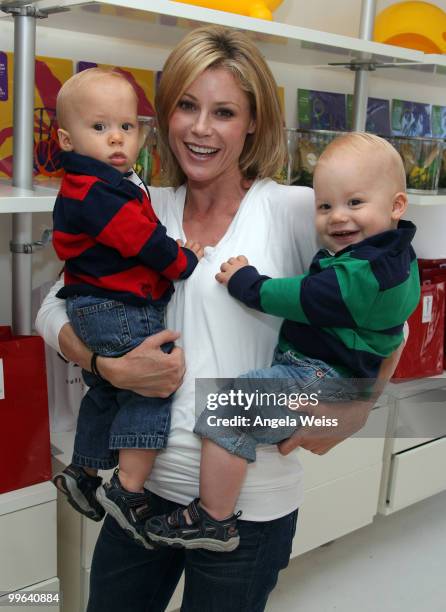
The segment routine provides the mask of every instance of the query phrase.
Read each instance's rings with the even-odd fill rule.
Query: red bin
[[[418,262],[420,273],[421,282],[431,282],[433,283],[446,282],[446,259],[418,259]],[[446,371],[446,304],[445,307],[445,324],[444,347],[444,359],[443,366]]]
[[[445,316],[445,282],[438,283],[422,283],[421,288],[421,296],[419,304],[408,320],[409,330],[409,336],[405,346],[399,363],[393,376],[394,379],[408,379],[419,378],[437,375],[443,373]]]
[[[47,389],[44,347],[42,339],[36,336],[13,336],[10,327],[0,327],[0,467],[0,493],[2,493],[46,481],[51,478],[51,460]]]

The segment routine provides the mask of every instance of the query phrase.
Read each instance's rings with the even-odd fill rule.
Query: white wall
[[[65,58],[88,60],[126,66],[160,70],[169,52],[164,49],[110,40],[103,37],[56,30],[40,25],[37,30],[37,54]],[[361,0],[285,0],[275,15],[276,21],[287,21],[296,25],[355,36],[359,26]],[[296,125],[297,88],[308,88],[353,93],[353,74],[345,70],[313,68],[270,63],[279,84],[286,87],[286,123],[291,127]],[[402,76],[400,71],[395,75],[388,71],[381,71],[370,78],[369,95],[389,99],[393,97],[446,105],[446,92],[444,79],[435,81],[427,73],[422,84],[417,81],[415,86],[410,83],[412,76],[410,72]],[[11,234],[11,215],[0,215],[0,275],[3,289],[0,293],[0,324],[9,323],[11,318],[10,291],[11,276],[10,269],[10,258],[8,246]],[[33,285],[37,286],[43,282],[55,277],[60,265],[49,248],[33,256]],[[13,35],[12,18],[0,18],[0,50],[9,51],[13,49]],[[51,226],[51,214],[34,214],[33,223],[34,239],[39,239],[42,229]],[[378,0],[378,11],[390,4],[390,0]],[[437,4],[446,10],[446,0],[437,0]]]

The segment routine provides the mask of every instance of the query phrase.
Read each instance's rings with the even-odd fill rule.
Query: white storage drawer
[[[48,605],[33,603],[29,605],[23,604],[10,604],[7,595],[0,597],[0,607],[4,606],[7,607],[11,606],[13,608],[17,607],[21,612],[35,612],[37,607],[38,612],[59,612],[60,608],[61,600],[59,581],[57,578],[53,578],[53,579],[38,583],[26,588],[26,590],[19,590],[14,592],[27,594],[30,593],[34,593],[59,594],[59,602]]]
[[[409,450],[396,455],[392,458],[387,499],[389,512],[393,512],[446,489],[446,438],[442,438],[426,444]]]
[[[365,428],[361,433],[361,437],[356,437],[346,440],[331,450],[327,454],[320,456],[304,450],[299,450],[299,459],[304,468],[304,489],[308,490],[337,479],[382,462],[388,411],[386,406],[372,411]],[[368,430],[370,437],[365,437]]]
[[[394,438],[392,450],[392,454],[396,454],[409,449],[419,446],[433,440],[430,438],[411,438],[405,437],[403,438]]]
[[[380,463],[361,471],[306,491],[303,504],[300,508],[296,534],[293,545],[292,557],[296,556],[355,530],[372,522],[377,509],[382,464]]]
[[[421,444],[431,439],[436,439],[446,435],[446,412],[444,408],[446,405],[446,387],[434,389],[403,398],[398,401],[398,418],[394,435],[395,440],[392,452],[397,453]],[[433,381],[438,384],[438,381]]]
[[[30,585],[54,578],[57,574],[56,543],[56,490],[50,482],[41,484],[4,494],[0,496],[0,591],[16,591]]]
[[[367,468],[379,463],[381,468],[384,443],[384,438],[352,438],[344,442],[325,455],[320,456],[306,451],[300,451],[299,458],[304,468],[304,487],[306,491]]]

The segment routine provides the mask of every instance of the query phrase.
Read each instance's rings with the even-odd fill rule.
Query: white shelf
[[[54,186],[50,187],[44,187],[40,185],[36,185],[34,190],[29,190],[11,186],[10,182],[1,180],[0,183],[0,213],[48,212],[53,210],[55,199],[57,195],[57,190]]]
[[[37,184],[34,190],[28,190],[11,186],[10,182],[2,179],[0,182],[0,213],[43,212],[51,212],[53,209],[58,190],[58,184],[56,181],[47,187]],[[429,206],[446,205],[446,191],[445,193],[436,195],[408,194],[409,198],[409,204],[413,206]]]
[[[213,23],[244,30],[251,34],[267,59],[295,65],[312,65],[340,61],[346,61],[365,53],[374,61],[418,63],[422,68],[424,54],[418,51],[305,28],[228,13],[166,0],[109,0],[102,2],[88,2],[80,0],[42,0],[32,3],[42,9],[56,7],[70,9],[65,12],[51,14],[48,19],[42,20],[38,25],[121,39],[171,49],[187,32],[203,23]]]
[[[423,64],[430,65],[434,67],[438,73],[446,74],[446,56],[439,54],[424,54]]]
[[[385,387],[385,393],[389,396],[399,399],[403,399],[414,395],[446,386],[446,369],[442,374],[435,376],[424,378],[406,380],[402,380],[399,382],[392,381]]]
[[[410,205],[419,206],[427,206],[446,205],[446,192],[434,195],[430,195],[416,194],[408,193],[408,199]]]
[[[55,500],[57,496],[57,492],[56,488],[51,482],[47,481],[9,492],[0,494],[0,516],[14,512],[28,507],[35,506]]]

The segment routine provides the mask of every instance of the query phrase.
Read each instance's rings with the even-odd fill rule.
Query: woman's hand
[[[177,340],[180,334],[169,330],[164,330],[148,338],[137,347],[125,355],[119,358],[101,357],[97,358],[97,366],[101,376],[114,386],[123,389],[128,389],[147,397],[169,397],[181,384],[185,370],[184,355],[182,349],[175,346],[170,354],[165,353],[160,349],[161,345]],[[61,330],[59,337],[60,348],[67,358],[77,363],[83,368],[89,371],[92,353],[75,334],[70,324],[65,324]]]
[[[349,401],[344,403],[339,402],[333,403],[321,403],[313,407],[305,407],[304,411],[312,417],[329,419],[337,419],[337,426],[305,426],[300,428],[289,438],[279,443],[278,447],[280,454],[287,455],[297,447],[301,447],[315,454],[322,455],[326,453],[338,444],[351,436],[364,426],[374,402]]]
[[[216,275],[215,277],[217,281],[227,286],[230,279],[237,271],[246,266],[250,264],[248,260],[244,255],[240,255],[236,257],[231,257],[228,261],[223,263],[220,267],[221,272]]]
[[[177,340],[180,334],[169,330],[164,330],[151,336],[133,350],[118,358],[98,357],[97,364],[100,374],[114,386],[123,389],[128,389],[147,397],[157,397],[166,398],[174,392],[181,385],[185,371],[185,367],[183,350],[175,346],[169,355],[161,350],[161,345]]]
[[[320,404],[309,409],[305,406],[305,412],[320,418],[324,416],[328,419],[337,419],[339,424],[335,427],[303,427],[299,429],[289,438],[278,444],[280,454],[287,455],[297,447],[301,447],[313,453],[322,455],[360,430],[366,423],[371,409],[395,370],[404,347],[404,342],[396,351],[382,362],[374,388],[374,399],[368,402],[360,401],[353,401],[342,403]]]

